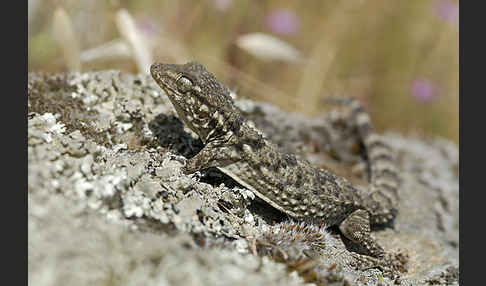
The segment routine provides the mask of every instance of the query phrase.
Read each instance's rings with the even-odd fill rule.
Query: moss
[[[336,264],[325,267],[315,255],[331,241],[328,238],[328,234],[323,226],[318,226],[301,222],[288,221],[273,225],[270,230],[265,232],[255,240],[254,248],[259,255],[263,256],[267,256],[276,262],[285,264],[288,273],[296,272],[307,283],[313,283],[319,286],[332,284],[335,285],[346,285],[350,283],[345,277],[341,266]]]

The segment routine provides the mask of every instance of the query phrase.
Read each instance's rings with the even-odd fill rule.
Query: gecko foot
[[[409,258],[408,254],[407,254],[402,251],[392,253],[386,253],[383,257],[379,258],[372,257],[352,252],[351,251],[351,255],[356,260],[353,264],[357,269],[363,271],[369,269],[376,268],[380,270],[384,274],[382,275],[391,279],[395,279],[399,277],[402,273],[406,273],[409,267],[407,266]]]

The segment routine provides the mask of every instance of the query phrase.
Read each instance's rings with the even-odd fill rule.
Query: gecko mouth
[[[173,97],[171,96],[176,96],[180,97],[183,95],[181,94],[174,89],[168,85],[163,84],[165,85],[163,85],[164,89],[164,91],[168,94],[166,95]]]

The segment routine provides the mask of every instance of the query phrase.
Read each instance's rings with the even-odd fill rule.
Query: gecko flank
[[[189,160],[183,170],[187,174],[211,167],[216,167],[253,192],[270,205],[296,219],[306,219],[321,220],[328,225],[338,225],[343,235],[362,248],[365,255],[382,259],[386,253],[370,234],[370,225],[387,223],[393,219],[397,213],[398,195],[398,178],[391,150],[374,131],[369,118],[357,101],[350,101],[351,117],[365,148],[370,172],[370,182],[368,190],[364,191],[356,189],[347,179],[337,176],[330,172],[313,166],[305,160],[297,160],[294,155],[283,152],[274,144],[262,136],[260,131],[250,125],[234,105],[228,89],[200,64],[194,62],[181,65],[156,63],[151,66],[152,77],[165,92],[176,109],[179,116],[200,138],[205,146],[198,154]]]

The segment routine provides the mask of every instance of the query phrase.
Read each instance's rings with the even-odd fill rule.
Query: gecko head
[[[206,70],[204,66],[196,62],[190,62],[182,65],[172,64],[154,63],[150,68],[151,75],[158,84],[165,92],[174,106],[180,118],[184,120],[188,127],[198,134],[201,139],[205,142],[211,134],[221,133],[216,131],[223,130],[226,122],[232,113],[236,112],[233,106],[233,102],[229,94],[228,88],[220,83],[213,74]]]

